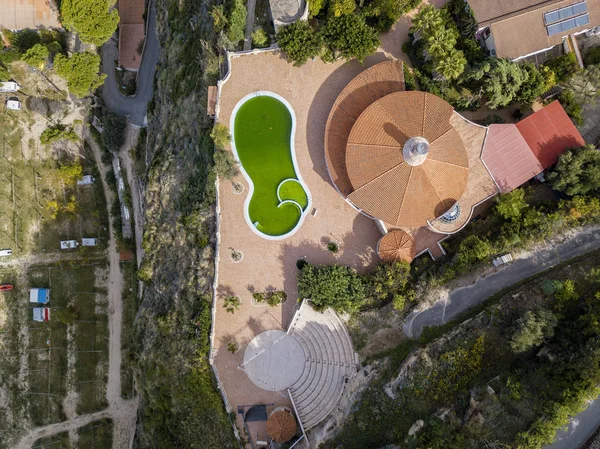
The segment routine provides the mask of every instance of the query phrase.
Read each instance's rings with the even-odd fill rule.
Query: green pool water
[[[308,205],[308,194],[300,183],[293,164],[291,143],[292,117],[288,107],[278,99],[268,96],[258,96],[245,101],[239,108],[235,116],[233,137],[238,157],[246,173],[253,183],[253,191],[248,206],[248,215],[251,222],[258,231],[269,236],[282,236],[291,231],[298,223],[302,214],[300,208],[304,211]],[[281,202],[277,195],[277,189],[284,180],[280,190]],[[298,204],[283,201],[291,200]]]

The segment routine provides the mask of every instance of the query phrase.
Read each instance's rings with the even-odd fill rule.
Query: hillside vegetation
[[[143,241],[145,257],[139,276],[145,283],[142,303],[136,321],[137,350],[136,371],[137,388],[142,399],[137,442],[139,448],[192,447],[207,449],[224,449],[237,447],[232,430],[208,362],[210,322],[211,288],[213,273],[214,202],[216,197],[213,163],[214,144],[209,134],[213,123],[206,117],[206,87],[216,82],[218,66],[215,62],[215,37],[210,12],[211,2],[158,0],[157,5],[159,38],[162,48],[153,102],[149,106],[148,152],[139,156],[148,162],[145,179],[146,221]]]

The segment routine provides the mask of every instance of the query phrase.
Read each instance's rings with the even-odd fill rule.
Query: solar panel
[[[551,36],[573,29],[590,23],[588,13],[577,17],[572,18],[547,26],[547,31],[549,36]]]
[[[587,9],[586,1],[585,1],[553,11],[544,14],[544,19],[546,24],[550,24],[557,21],[567,19],[575,16],[579,14],[586,13]]]

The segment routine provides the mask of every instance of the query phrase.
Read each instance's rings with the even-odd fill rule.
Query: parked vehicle
[[[12,256],[12,250],[10,249],[2,249],[4,250],[0,250],[0,257]]]
[[[492,263],[495,267],[501,266],[501,265],[509,263],[513,261],[513,256],[509,253],[506,254],[498,257],[493,260]]]

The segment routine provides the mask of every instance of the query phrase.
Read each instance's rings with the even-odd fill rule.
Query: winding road
[[[479,279],[473,284],[450,292],[446,299],[425,310],[413,312],[407,318],[403,328],[406,335],[412,338],[417,338],[426,326],[435,326],[443,324],[459,316],[472,307],[480,303],[501,290],[509,287],[522,280],[583,254],[600,249],[600,226],[590,226],[559,244],[550,245],[546,248],[532,253],[528,257],[520,258],[487,276]],[[544,449],[571,449],[580,448],[600,425],[600,398],[596,398],[587,409],[572,419],[566,429],[558,432],[555,442]]]
[[[427,309],[411,313],[406,319],[403,329],[406,335],[412,338],[419,337],[424,327],[441,325],[456,318],[474,306],[480,303],[501,290],[509,287],[520,281],[582,254],[595,250],[600,249],[600,226],[585,228],[572,237],[559,244],[552,244],[545,248],[530,254],[528,257],[520,258],[487,276],[480,278],[472,285],[457,289],[449,293],[446,299],[439,302]]]
[[[131,124],[140,127],[146,126],[147,103],[153,98],[154,76],[159,57],[160,47],[156,31],[156,10],[155,1],[151,0],[149,6],[147,22],[147,33],[140,67],[137,77],[137,83],[136,92],[133,96],[127,97],[121,94],[117,85],[115,73],[115,62],[117,58],[117,42],[114,37],[102,46],[102,70],[107,76],[102,89],[102,96],[105,104],[110,110],[119,115],[126,116]]]

